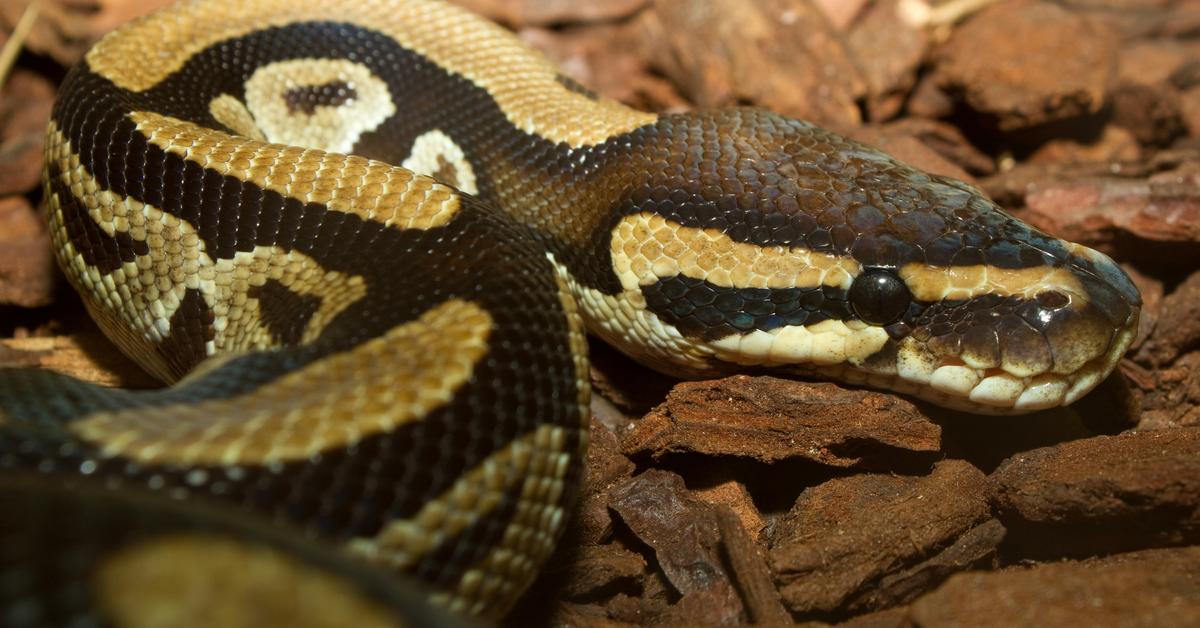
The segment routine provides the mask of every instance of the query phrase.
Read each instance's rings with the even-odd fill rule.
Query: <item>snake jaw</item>
[[[1137,319],[1136,313],[1131,323],[1115,332],[1106,348],[1069,373],[1044,372],[1031,375],[1021,375],[1022,364],[1006,364],[993,368],[973,368],[951,356],[941,358],[931,372],[922,374],[911,369],[897,376],[913,386],[890,385],[897,389],[910,388],[906,392],[946,407],[982,414],[1020,414],[1074,403],[1093,389],[1110,374],[1131,343],[1136,333]],[[909,357],[908,362],[919,361]]]
[[[1123,271],[1105,255],[1078,245],[1071,245],[1071,256],[1064,265],[1077,281],[1078,289],[1060,288],[1039,293],[1032,299],[998,298],[989,294],[963,303],[934,304],[912,323],[912,331],[896,342],[896,378],[909,385],[884,384],[898,389],[913,388],[914,395],[948,407],[986,414],[1017,414],[1073,403],[1095,387],[1110,374],[1135,337],[1140,310],[1140,295]]]

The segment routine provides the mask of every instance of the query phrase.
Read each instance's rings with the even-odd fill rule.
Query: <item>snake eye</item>
[[[867,269],[855,278],[848,293],[850,303],[858,317],[865,322],[877,325],[887,325],[899,319],[909,307],[912,297],[905,283],[891,271],[882,269]]]

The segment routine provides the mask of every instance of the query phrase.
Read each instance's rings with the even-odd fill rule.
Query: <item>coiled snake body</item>
[[[921,172],[809,124],[749,108],[664,116],[633,111],[581,88],[500,28],[435,0],[196,0],[125,26],[99,43],[67,77],[48,132],[45,180],[57,259],[96,320],[125,352],[173,387],[157,391],[115,391],[41,371],[0,371],[0,467],[16,472],[87,475],[111,487],[223,500],[330,540],[367,560],[421,578],[444,606],[473,613],[499,615],[530,581],[562,530],[585,444],[589,391],[583,327],[650,365],[686,377],[763,367],[897,390],[952,407],[991,413],[1021,412],[1072,402],[1107,375],[1132,338],[1141,298],[1120,268],[1095,251],[1048,236],[1008,216],[967,185]]]

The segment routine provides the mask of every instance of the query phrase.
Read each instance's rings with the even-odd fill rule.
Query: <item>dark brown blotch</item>
[[[286,90],[283,95],[289,114],[303,113],[307,115],[312,115],[318,107],[325,106],[336,107],[358,98],[358,93],[347,81],[336,80],[319,85],[302,86]]]
[[[595,101],[599,100],[598,94],[594,91],[571,78],[562,74],[556,74],[555,79],[556,81],[570,91],[584,96],[591,100]]]
[[[446,185],[457,188],[461,186],[458,175],[458,170],[454,164],[446,160],[444,156],[439,155],[437,159],[438,165],[437,169],[432,174],[433,178]]]
[[[296,293],[278,280],[269,279],[261,286],[252,286],[247,292],[247,296],[258,301],[260,320],[277,343],[282,346],[293,346],[299,344],[310,321],[321,305],[321,299],[315,296]]]
[[[188,289],[169,321],[170,325],[170,333],[157,345],[156,350],[166,367],[169,380],[173,382],[184,376],[208,356],[206,343],[215,339],[215,315],[199,290]]]

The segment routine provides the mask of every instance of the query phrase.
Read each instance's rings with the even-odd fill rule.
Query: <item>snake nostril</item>
[[[854,279],[848,294],[849,301],[858,317],[865,322],[878,325],[888,325],[898,320],[908,308],[912,300],[912,296],[904,281],[889,270],[875,268],[866,270]]]
[[[1039,304],[1044,307],[1050,309],[1059,309],[1066,306],[1070,303],[1070,298],[1061,292],[1055,291],[1046,291],[1037,294],[1036,298]]]

